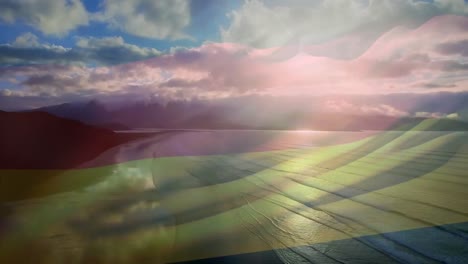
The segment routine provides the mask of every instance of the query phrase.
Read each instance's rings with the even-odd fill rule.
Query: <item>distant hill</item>
[[[112,118],[111,112],[107,110],[103,104],[96,100],[92,100],[88,102],[65,103],[63,104],[49,106],[40,108],[33,110],[29,110],[26,112],[46,112],[55,116],[80,121],[90,125],[98,126],[104,128],[112,130],[127,130],[131,128],[121,123],[111,120]]]
[[[88,125],[78,121],[61,118],[44,112],[8,112],[0,111],[0,169],[64,169],[76,167],[82,163],[92,159],[109,148],[116,146],[125,142],[143,136],[132,134],[119,134],[107,129]]]
[[[103,119],[107,119],[109,114],[106,108],[103,104],[96,100],[92,100],[88,102],[81,102],[67,103],[56,105],[49,106],[40,108],[32,111],[46,112],[56,116],[66,118],[77,120],[92,124],[98,122],[102,122]]]
[[[109,111],[103,103],[96,101],[81,103],[73,103],[46,107],[38,109],[58,116],[81,121],[85,123],[116,130],[122,130],[136,128],[187,129],[256,129],[277,130],[300,129],[340,131],[377,130],[397,130],[420,129],[416,126],[424,120],[431,120],[430,118],[414,117],[403,117],[380,115],[310,111],[285,109],[281,107],[281,103],[264,106],[256,106],[254,101],[246,105],[217,104],[206,102],[170,102],[166,104],[155,102],[134,102]],[[436,130],[449,131],[460,130],[464,131],[468,130],[468,123],[453,119],[435,119],[433,120],[443,120],[436,125],[426,126],[424,130]]]
[[[408,118],[399,120],[391,130],[400,130],[407,131],[405,130],[420,131],[468,131],[468,123],[462,121],[444,118]]]

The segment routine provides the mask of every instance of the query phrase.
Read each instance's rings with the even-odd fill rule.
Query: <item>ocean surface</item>
[[[219,131],[191,130],[187,131],[159,131],[152,136],[127,143],[109,150],[73,170],[62,171],[38,186],[25,186],[38,194],[32,198],[1,203],[0,240],[0,263],[62,263],[298,263],[468,263],[468,132],[374,131],[251,131],[229,130]],[[45,173],[32,170],[25,172],[2,171],[16,177]]]

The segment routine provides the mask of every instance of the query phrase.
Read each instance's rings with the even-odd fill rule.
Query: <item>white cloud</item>
[[[75,28],[88,24],[88,14],[82,3],[78,0],[2,0],[0,3],[0,19],[8,23],[13,23],[18,21],[23,22],[36,28],[45,34],[60,35],[64,35]]]
[[[13,48],[22,49],[40,49],[62,53],[67,51],[70,50],[62,46],[41,42],[37,36],[30,32],[26,32],[18,36],[13,43],[9,44],[0,44],[0,49],[3,47],[8,46]],[[2,54],[0,50],[0,58]]]
[[[162,0],[158,1],[146,0],[107,0],[104,4],[104,11],[96,15],[95,19],[108,23],[112,27],[122,30],[130,34],[137,36],[156,39],[180,39],[189,37],[183,31],[190,23],[190,2],[187,0]]]
[[[31,47],[40,46],[39,41],[37,36],[29,32],[27,32],[17,37],[15,41],[14,41],[12,45],[16,47]]]
[[[439,112],[417,112],[413,115],[416,117],[429,118],[440,118],[444,116],[444,114]]]
[[[446,118],[451,119],[459,119],[460,117],[458,113],[450,113],[452,114],[448,114],[446,117]]]
[[[395,108],[395,107],[385,104],[372,104],[372,102],[368,104],[360,104],[355,102],[351,102],[344,100],[327,100],[324,105],[326,110],[334,112],[353,113],[363,115],[372,115],[399,116],[405,116],[410,115],[406,112]]]
[[[267,47],[287,45],[313,45],[344,36],[348,36],[345,45],[340,45],[340,49],[335,52],[342,54],[341,49],[353,48],[354,57],[365,50],[378,36],[394,27],[401,25],[406,26],[417,26],[434,16],[450,13],[464,15],[468,14],[468,8],[463,0],[437,0],[433,2],[405,0],[338,0],[275,2],[269,5],[260,0],[247,0],[239,10],[232,11],[229,15],[231,22],[227,28],[221,30],[223,41],[241,43],[256,47]],[[359,41],[359,45],[353,45],[352,40]],[[356,35],[350,39],[349,35]]]
[[[36,28],[45,34],[62,36],[67,34],[70,31],[80,26],[88,25],[90,18],[105,23],[112,28],[118,29],[133,35],[143,37],[155,39],[177,39],[190,38],[184,33],[184,29],[189,25],[191,20],[190,5],[190,0],[160,0],[156,1],[148,0],[103,0],[102,6],[103,12],[92,13],[88,13],[81,0],[2,0],[0,3],[0,21],[11,23],[21,22],[27,24]]]

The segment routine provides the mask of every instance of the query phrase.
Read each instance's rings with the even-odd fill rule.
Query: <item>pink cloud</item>
[[[2,69],[0,73],[0,78],[10,78],[24,79],[22,84],[27,91],[40,93],[49,91],[54,94],[87,92],[106,93],[126,91],[152,93],[176,97],[182,95],[187,98],[200,96],[215,97],[254,93],[282,95],[305,94],[374,93],[422,92],[447,89],[456,90],[466,90],[466,74],[468,70],[468,61],[463,59],[459,52],[441,52],[440,48],[455,43],[462,43],[468,39],[468,18],[456,16],[441,16],[432,19],[417,29],[396,28],[384,34],[360,56],[351,60],[344,60],[330,55],[336,50],[350,46],[354,50],[360,45],[359,36],[349,36],[319,45],[307,47],[284,47],[264,49],[257,49],[233,43],[206,43],[196,48],[175,50],[170,53],[146,60],[109,67],[89,68],[82,66],[32,66]],[[451,85],[427,88],[427,83],[438,83],[441,79]],[[381,111],[392,111],[382,106]]]

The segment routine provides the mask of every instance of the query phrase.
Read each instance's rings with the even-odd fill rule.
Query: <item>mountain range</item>
[[[383,113],[359,113],[337,112],[314,109],[295,108],[294,104],[286,105],[276,102],[256,105],[256,101],[248,102],[244,101],[242,106],[231,103],[220,103],[197,101],[180,101],[164,103],[154,101],[148,102],[138,101],[122,105],[118,107],[113,107],[96,100],[86,102],[68,103],[45,107],[29,111],[37,111],[46,112],[64,118],[80,121],[84,123],[114,130],[121,130],[145,128],[162,129],[255,129],[280,130],[297,129],[343,131],[370,130],[405,130],[413,128],[418,129],[417,125],[422,121],[433,117],[387,115]],[[441,117],[437,127],[426,129],[439,130],[468,130],[468,123],[462,120],[446,118]]]

